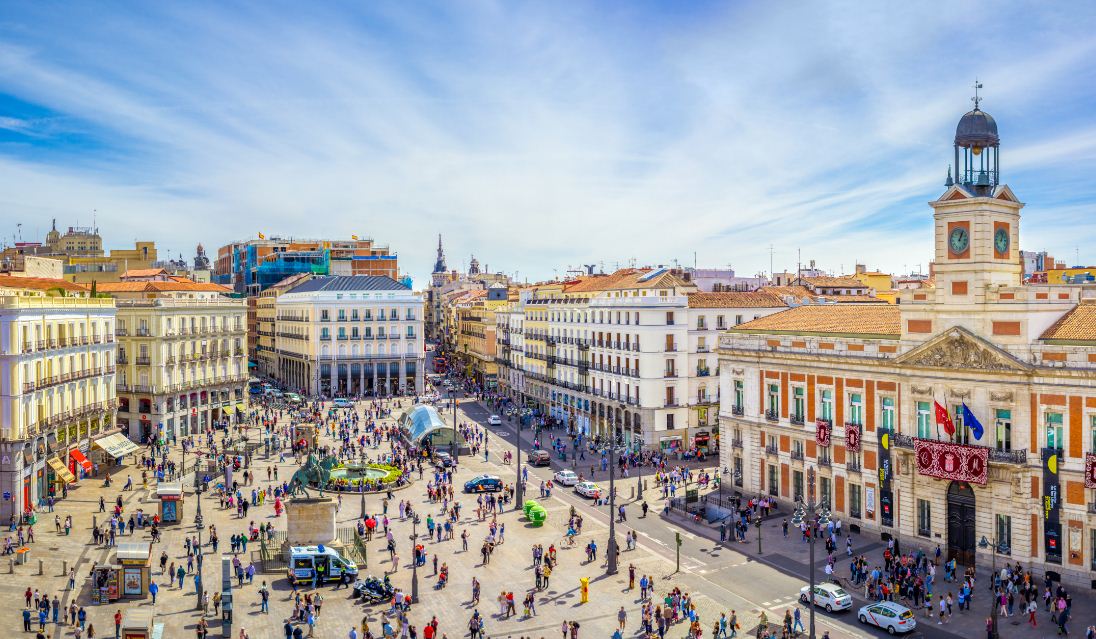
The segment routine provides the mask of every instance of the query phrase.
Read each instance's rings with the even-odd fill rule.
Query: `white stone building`
[[[4,415],[0,423],[0,520],[7,522],[41,506],[51,494],[61,497],[62,485],[91,470],[92,444],[115,433],[115,357],[114,326],[116,309],[113,300],[88,297],[84,287],[59,280],[0,276],[0,414]],[[64,290],[65,297],[52,294]]]
[[[421,394],[424,388],[425,356],[423,337],[423,300],[406,286],[385,276],[326,276],[310,280],[277,297],[275,328],[277,334],[276,351],[278,378],[290,387],[311,395],[338,396],[367,396],[397,394]]]

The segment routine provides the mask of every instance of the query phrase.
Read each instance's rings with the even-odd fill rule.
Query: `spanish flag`
[[[266,239],[264,234],[261,232],[258,233],[258,238],[262,240],[265,239]]]
[[[357,240],[360,238],[356,235],[354,235],[352,234],[351,236],[353,240]]]

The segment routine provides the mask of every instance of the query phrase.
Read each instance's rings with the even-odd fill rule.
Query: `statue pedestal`
[[[288,499],[286,503],[287,527],[287,546],[302,546],[317,545],[338,546],[336,522],[337,501],[331,497],[295,498]]]

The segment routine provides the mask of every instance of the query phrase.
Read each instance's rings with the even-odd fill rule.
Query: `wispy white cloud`
[[[768,245],[775,245],[777,269],[793,265],[797,248],[829,268],[849,267],[855,258],[894,271],[930,259],[929,200],[941,192],[953,126],[965,109],[975,75],[986,83],[987,107],[1002,124],[1004,173],[1022,196],[1028,178],[1039,188],[1055,166],[1092,172],[1096,136],[1086,121],[1092,105],[1092,11],[1074,6],[1032,14],[1022,5],[995,3],[976,33],[941,7],[922,4],[873,10],[857,3],[634,5],[484,3],[321,5],[303,13],[298,5],[137,5],[97,19],[93,31],[79,9],[60,17],[25,6],[0,27],[0,93],[65,118],[41,136],[16,139],[30,117],[0,108],[0,204],[4,221],[88,218],[94,208],[109,245],[150,237],[173,253],[264,232],[308,236],[367,234],[399,251],[404,268],[422,280],[432,262],[434,233],[442,232],[454,266],[473,252],[491,267],[538,278],[579,263],[669,263],[673,258],[753,272],[769,269]],[[1041,211],[1082,212],[1096,196],[1096,187],[1082,182],[1065,198],[1041,188]],[[1051,251],[1074,240],[1041,231],[1030,236]],[[82,132],[78,141],[67,140],[65,125]]]

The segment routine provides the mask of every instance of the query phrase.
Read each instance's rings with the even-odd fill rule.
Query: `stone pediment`
[[[954,327],[895,359],[895,363],[904,366],[987,371],[1006,371],[1027,372],[1031,370],[1032,366],[1016,358],[1004,350],[960,327]]]

